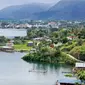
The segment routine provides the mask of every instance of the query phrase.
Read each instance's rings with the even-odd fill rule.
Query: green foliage
[[[80,38],[85,39],[85,29],[82,29],[78,34],[78,38]]]
[[[85,70],[79,70],[76,75],[77,75],[77,76],[82,82],[85,81]]]
[[[14,43],[15,45],[19,44],[17,45],[21,44],[25,44],[26,43],[26,39],[25,41],[24,37],[15,37],[14,39]]]
[[[76,42],[69,42],[65,44],[61,47],[61,51],[65,51],[69,52],[70,51],[76,46]]]
[[[48,33],[47,29],[30,29],[32,30],[28,30],[27,35],[29,38],[30,39],[37,37],[43,37],[48,34]]]
[[[40,48],[41,49],[36,52],[27,54],[27,55],[23,57],[24,60],[29,61],[37,61],[41,62],[54,63],[61,63],[62,62],[63,63],[72,64],[72,65],[76,62],[68,56],[64,53],[63,53],[58,49],[53,48],[46,46],[48,47],[44,47]]]
[[[66,53],[62,52],[62,61],[64,61],[64,63],[74,65],[76,61],[68,56]]]
[[[14,49],[20,51],[30,51],[28,50],[32,49],[32,47],[28,47],[27,44],[29,41],[30,40],[24,40],[24,42],[23,42],[20,40],[15,40],[14,45]]]
[[[69,77],[73,77],[73,74],[67,74],[64,76]]]
[[[55,32],[52,33],[52,37],[57,38],[58,38],[59,33],[55,31]]]
[[[18,51],[24,50],[28,51],[32,48],[30,47],[29,47],[25,44],[22,44],[18,45],[14,45],[14,49]]]
[[[0,39],[0,46],[6,45],[4,44],[7,43],[7,38],[6,38],[3,36],[1,36]]]
[[[68,41],[68,40],[65,36],[62,40],[63,43],[67,43]]]
[[[77,82],[75,82],[75,85],[81,85]]]
[[[81,39],[80,38],[77,42],[77,45],[80,46],[83,44],[83,40]]]
[[[85,46],[83,45],[81,46],[77,46],[73,48],[70,52],[71,56],[72,55],[78,59],[85,61]]]

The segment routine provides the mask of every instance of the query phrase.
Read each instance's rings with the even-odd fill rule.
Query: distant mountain
[[[40,16],[37,18],[42,19],[52,19],[65,20],[85,20],[85,0],[62,0],[60,1],[48,10],[48,11],[40,13],[38,16]]]
[[[30,19],[32,15],[32,14],[42,12],[48,10],[48,8],[51,6],[49,4],[37,3],[32,3],[32,4],[18,5],[14,6],[10,6],[5,8],[1,10],[0,11],[0,18],[3,19],[26,19],[24,18],[28,19],[26,18]]]
[[[17,6],[13,6],[5,8],[0,11],[0,19],[4,18],[5,19],[43,19],[41,20],[46,19],[44,20],[48,19],[52,19],[63,20],[85,20],[85,0],[60,0],[58,3],[51,7],[49,4],[42,4],[38,3],[37,5],[37,3],[22,5]]]

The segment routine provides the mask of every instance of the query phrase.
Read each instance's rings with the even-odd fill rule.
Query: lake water
[[[25,29],[14,29],[8,28],[10,29],[0,29],[0,36],[11,37],[16,37],[21,36],[22,37],[27,36],[27,30]]]
[[[56,66],[48,64],[49,65],[36,63],[28,63],[22,60],[21,57],[23,57],[23,55],[27,54],[25,53],[8,53],[0,52],[0,85],[54,85],[54,84],[58,78],[59,79],[65,78],[64,74],[61,72],[71,72],[72,68],[70,66],[62,65],[64,66],[60,65],[56,65]],[[28,71],[32,69],[33,69],[33,68],[38,71],[45,71],[46,69],[47,73],[31,72]]]

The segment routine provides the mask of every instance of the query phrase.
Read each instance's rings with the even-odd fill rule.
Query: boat
[[[30,70],[27,72],[32,72],[43,73],[47,73],[47,71],[42,71],[34,70]]]

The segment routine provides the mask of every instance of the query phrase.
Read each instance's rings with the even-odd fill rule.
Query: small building
[[[31,41],[27,43],[27,46],[31,47],[34,46],[34,42],[32,41]]]
[[[74,84],[78,83],[78,85],[81,85],[81,81],[76,79],[68,78],[70,79],[63,79],[59,80],[60,85],[76,85]]]
[[[34,41],[42,41],[43,39],[43,37],[39,37],[37,38],[33,38]]]
[[[68,36],[67,39],[70,40],[76,40],[78,38],[75,36]]]
[[[79,70],[85,70],[85,63],[76,63],[74,68],[73,69],[74,74],[75,73]]]
[[[13,42],[8,41],[10,42],[6,43],[6,46],[12,48],[13,48],[14,45]]]
[[[7,46],[2,46],[4,47],[0,48],[1,51],[12,52],[15,50],[11,47]]]
[[[85,70],[85,63],[76,63],[75,68]]]
[[[14,45],[12,41],[8,41],[10,42],[6,43],[6,46],[2,46],[0,49],[0,51],[4,51],[9,52],[14,51]]]

